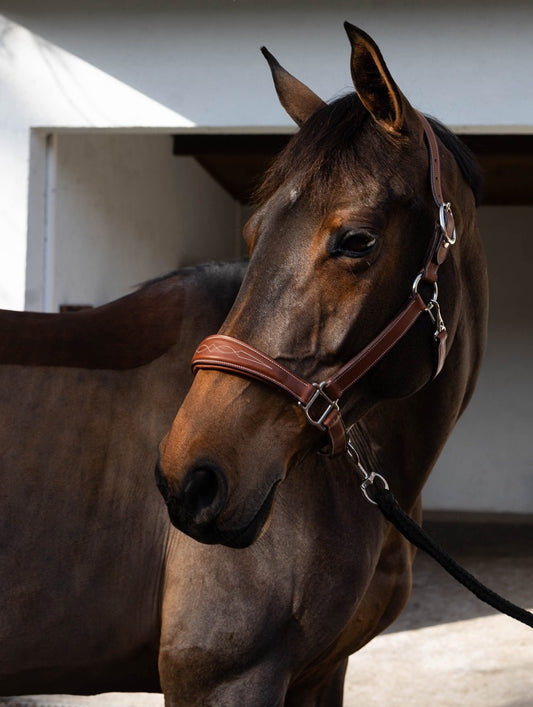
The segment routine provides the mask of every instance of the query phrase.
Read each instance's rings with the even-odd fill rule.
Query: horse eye
[[[331,254],[335,256],[344,256],[354,258],[359,258],[369,254],[376,244],[377,239],[374,235],[366,231],[349,230],[345,232],[337,238],[332,250]]]

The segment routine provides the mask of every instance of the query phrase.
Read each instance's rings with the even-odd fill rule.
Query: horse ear
[[[322,107],[326,105],[324,101],[305,85],[285,70],[268,50],[262,46],[261,51],[268,62],[271,70],[276,90],[280,101],[282,105],[291,118],[300,126],[313,114]]]
[[[404,113],[407,102],[391,75],[379,49],[371,37],[362,30],[345,21],[344,26],[351,44],[351,69],[352,79],[358,95],[363,104],[376,120],[390,132],[400,132],[403,125],[405,117]]]

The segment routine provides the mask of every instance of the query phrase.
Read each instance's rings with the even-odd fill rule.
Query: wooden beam
[[[193,156],[235,199],[244,204],[250,203],[254,190],[260,183],[264,173],[277,154],[289,140],[290,136],[281,134],[243,134],[191,135],[181,134],[174,137],[174,154]],[[483,205],[533,205],[533,135],[468,135],[460,136],[478,158],[484,173]]]

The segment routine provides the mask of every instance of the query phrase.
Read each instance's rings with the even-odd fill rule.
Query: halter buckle
[[[339,410],[338,401],[332,399],[324,392],[325,380],[320,383],[312,382],[315,391],[307,403],[297,402],[304,412],[309,423],[323,430],[327,429],[324,422],[333,409]],[[311,415],[311,410],[314,404],[320,400],[323,406],[315,416]]]
[[[439,220],[442,232],[446,240],[445,248],[454,245],[456,241],[456,234],[455,223],[451,206],[451,202],[442,203],[439,208]],[[451,230],[451,235],[449,232]]]

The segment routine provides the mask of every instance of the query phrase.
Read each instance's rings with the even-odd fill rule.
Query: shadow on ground
[[[514,603],[526,608],[533,605],[533,523],[524,523],[513,525],[506,523],[455,523],[435,521],[424,523],[424,528],[441,546],[449,554],[467,570],[491,589]],[[414,565],[412,594],[404,612],[388,631],[396,632],[497,614],[495,610],[478,599],[453,579],[431,559],[418,550]]]

